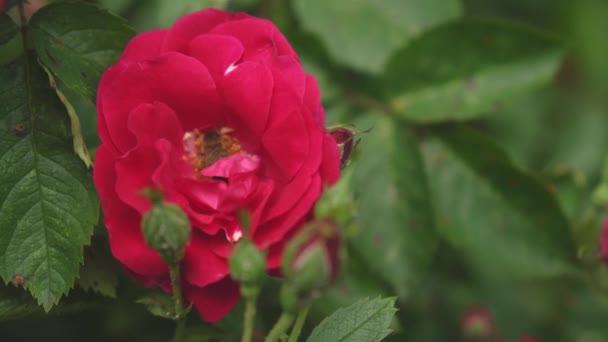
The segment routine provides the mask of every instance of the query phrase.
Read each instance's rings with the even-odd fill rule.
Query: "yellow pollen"
[[[233,129],[224,127],[219,129],[215,129],[202,133],[197,128],[193,132],[187,133],[184,137],[184,149],[186,153],[182,158],[191,162],[195,168],[196,175],[199,175],[202,170],[210,166],[220,159],[239,153],[244,152],[238,140],[232,136]]]

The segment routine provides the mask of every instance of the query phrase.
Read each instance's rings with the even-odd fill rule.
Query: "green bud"
[[[266,273],[266,262],[264,253],[257,249],[257,248],[248,238],[243,238],[236,246],[229,260],[229,264],[231,277],[242,285],[251,286],[260,284]]]
[[[153,205],[150,211],[144,214],[142,222],[142,229],[145,241],[149,246],[157,251],[165,262],[170,265],[174,265],[180,262],[184,255],[185,247],[189,240],[191,235],[191,230],[190,223],[187,216],[180,207],[174,204],[156,201]]]
[[[313,221],[305,225],[300,233],[287,245],[282,262],[282,272],[287,282],[298,298],[298,302],[306,301],[316,296],[318,292],[332,283],[336,278],[340,268],[341,254],[340,246],[341,240],[338,228],[334,221],[327,220]]]
[[[351,183],[352,174],[353,174],[352,168],[344,170],[339,181],[331,187],[325,189],[322,195],[317,202],[314,210],[316,219],[320,219],[327,218],[332,219],[342,227],[348,227],[355,215],[355,206]]]

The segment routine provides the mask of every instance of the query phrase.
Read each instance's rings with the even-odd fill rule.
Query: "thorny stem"
[[[170,273],[171,283],[175,308],[176,318],[176,328],[173,339],[173,342],[179,342],[184,340],[186,324],[184,310],[183,298],[181,290],[181,285],[180,266],[178,262],[177,264],[170,266]]]

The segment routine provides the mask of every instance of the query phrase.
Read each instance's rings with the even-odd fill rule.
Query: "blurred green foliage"
[[[355,168],[352,187],[359,200],[357,222],[349,248],[349,263],[339,283],[314,304],[306,332],[332,312],[366,297],[399,295],[397,319],[393,323],[391,341],[460,341],[460,316],[471,306],[484,306],[494,315],[499,335],[511,339],[533,335],[541,341],[608,342],[608,269],[599,261],[597,244],[604,208],[593,203],[593,193],[602,181],[602,172],[608,149],[608,50],[604,35],[608,30],[608,3],[604,0],[461,0],[426,1],[414,0],[176,0],[91,0],[125,18],[139,32],[158,27],[168,27],[179,16],[210,5],[273,19],[293,44],[307,71],[317,76],[330,123],[355,123],[361,129],[374,128],[361,136],[360,151],[349,167]],[[86,310],[71,315],[69,310],[0,322],[1,340],[30,341],[53,338],[64,341],[167,341],[174,326],[149,314],[141,305],[133,303],[143,290],[122,274],[116,292],[121,301],[100,300]],[[267,330],[278,315],[277,282],[269,281],[263,292],[258,328]],[[218,340],[233,340],[238,337],[220,333],[237,331],[243,306],[238,306],[218,327]],[[16,290],[10,285],[0,291],[0,308],[13,306]],[[81,110],[89,120],[95,115],[93,107],[83,102]],[[98,142],[84,132],[90,150]],[[25,313],[40,313],[35,307],[27,307]],[[191,316],[192,324],[199,323],[198,317]]]

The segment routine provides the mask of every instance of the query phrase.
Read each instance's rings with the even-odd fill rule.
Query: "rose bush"
[[[297,55],[284,37],[271,22],[242,13],[235,14],[209,8],[181,18],[169,29],[160,29],[138,35],[128,44],[118,62],[106,71],[99,85],[97,100],[99,133],[102,143],[95,154],[94,181],[100,196],[112,252],[134,278],[149,286],[158,286],[170,292],[169,269],[157,253],[145,244],[140,227],[142,215],[150,209],[150,202],[140,192],[145,188],[153,188],[163,192],[164,200],[179,205],[188,215],[192,228],[192,236],[181,264],[184,295],[206,321],[217,321],[227,313],[239,299],[238,285],[229,277],[227,260],[235,243],[246,233],[238,219],[239,211],[245,208],[251,215],[248,234],[257,246],[267,250],[267,269],[278,271],[285,243],[311,215],[311,209],[325,186],[336,182],[340,173],[340,153],[335,141],[325,130],[325,116],[316,79],[304,72]]]

